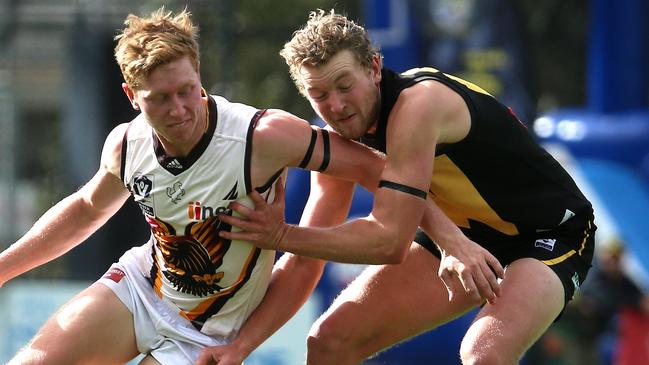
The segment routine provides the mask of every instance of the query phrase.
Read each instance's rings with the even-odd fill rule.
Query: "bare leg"
[[[63,306],[49,319],[25,348],[21,350],[9,364],[11,365],[40,364],[123,364],[139,354],[136,347],[133,321],[131,312],[127,308],[111,290],[102,284],[94,283]]]
[[[160,365],[160,363],[152,356],[150,355],[148,355],[140,361],[138,365]]]
[[[563,308],[564,292],[561,282],[552,270],[538,260],[527,258],[515,261],[507,267],[505,277],[502,282],[501,295],[494,305],[486,304],[476,317],[462,342],[461,353],[463,364],[496,364],[500,365],[517,364],[524,354],[552,323]]]
[[[313,365],[328,364],[344,365],[349,364],[356,364],[379,351],[451,320],[476,306],[466,297],[457,297],[453,302],[449,302],[446,288],[438,277],[439,260],[419,245],[413,243],[405,263],[394,265],[370,266],[344,290],[327,311],[311,328],[308,340],[307,364]]]

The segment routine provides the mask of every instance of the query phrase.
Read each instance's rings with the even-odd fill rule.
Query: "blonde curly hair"
[[[318,66],[325,64],[341,50],[350,50],[364,68],[371,68],[373,56],[380,55],[379,49],[371,43],[368,33],[363,27],[350,20],[346,16],[338,14],[333,10],[326,12],[320,8],[309,13],[308,20],[304,27],[294,32],[291,40],[286,43],[280,53],[288,65],[290,74],[301,94],[306,95],[299,77],[300,70],[303,65]]]
[[[199,64],[198,27],[194,26],[191,19],[191,13],[186,9],[174,16],[171,11],[166,11],[164,5],[145,19],[129,13],[124,23],[126,27],[115,37],[117,44],[114,51],[115,57],[126,83],[133,89],[140,89],[146,79],[157,66],[171,62],[188,55],[195,69],[199,72]]]

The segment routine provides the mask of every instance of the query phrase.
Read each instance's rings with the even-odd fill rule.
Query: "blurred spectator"
[[[632,365],[649,364],[649,296],[641,291],[640,287],[629,278],[623,269],[624,244],[620,239],[616,238],[601,243],[594,266],[573,302],[566,307],[562,321],[554,324],[538,343],[530,352],[528,358],[528,365],[542,364],[599,365]]]

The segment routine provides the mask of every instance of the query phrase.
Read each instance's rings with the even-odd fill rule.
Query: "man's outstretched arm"
[[[204,348],[196,365],[206,365],[217,359],[219,364],[230,365],[240,365],[246,357],[266,340],[290,319],[306,301],[314,289],[322,274],[326,262],[319,260],[285,253],[274,266],[272,279],[266,295],[260,304],[246,321],[236,338],[228,345]],[[342,223],[346,217],[350,207],[354,187],[352,183],[319,174],[312,175],[311,193],[303,213],[300,225],[313,226],[329,226]]]
[[[0,286],[17,276],[54,259],[62,255],[83,241],[100,227],[121,207],[128,197],[128,192],[119,178],[119,164],[123,126],[118,126],[107,138],[102,155],[102,160],[99,169],[93,178],[79,190],[61,201],[47,211],[33,226],[25,235],[0,254]]]

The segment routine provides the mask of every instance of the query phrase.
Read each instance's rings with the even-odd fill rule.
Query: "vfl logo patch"
[[[138,204],[143,213],[143,214],[153,216],[154,214],[154,208],[150,205],[153,205],[152,199],[150,199],[153,185],[153,183],[151,179],[145,175],[136,175],[131,185],[131,191],[133,195],[134,199]]]
[[[535,247],[540,247],[550,251],[553,251],[555,243],[556,243],[556,239],[539,239],[535,241]]]
[[[132,188],[135,195],[140,198],[147,198],[152,190],[152,182],[146,175],[137,176],[134,180]]]
[[[119,283],[121,280],[125,275],[125,273],[121,270],[117,268],[110,268],[103,277],[104,278],[109,279],[115,282],[115,283]]]

